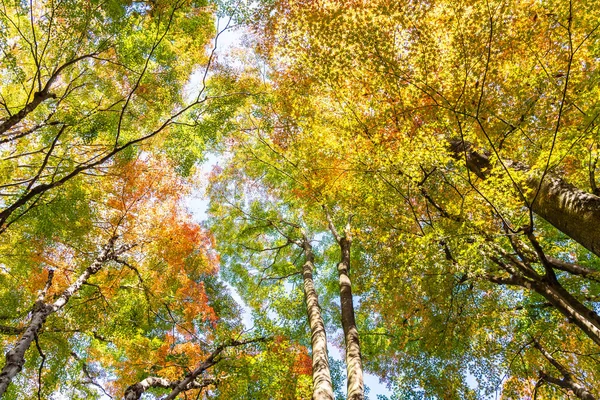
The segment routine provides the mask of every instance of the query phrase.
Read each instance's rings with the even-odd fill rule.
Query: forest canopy
[[[417,1],[270,0],[250,2],[175,0],[132,1],[128,0],[3,0],[0,6],[0,254],[0,399],[369,399],[600,399],[600,147],[600,5],[563,0]],[[222,43],[237,35],[245,38],[238,47],[225,54]],[[190,205],[201,195],[209,205],[200,216]],[[379,378],[381,385],[369,388],[364,381],[369,374]]]

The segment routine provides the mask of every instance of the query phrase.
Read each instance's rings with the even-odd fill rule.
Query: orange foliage
[[[296,378],[301,375],[312,375],[312,358],[309,356],[307,348],[298,344],[291,343],[284,337],[279,335],[274,338],[271,346],[271,350],[277,357],[281,357],[288,360],[292,359],[292,365],[291,370]]]

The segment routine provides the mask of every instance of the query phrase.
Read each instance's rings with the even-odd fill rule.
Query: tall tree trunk
[[[57,299],[52,303],[45,303],[44,298],[52,283],[53,271],[50,270],[46,286],[41,292],[32,310],[30,322],[26,329],[13,348],[6,353],[5,358],[5,364],[0,373],[0,398],[3,396],[12,380],[22,369],[25,362],[25,354],[29,347],[40,331],[48,316],[64,307],[70,299],[92,275],[98,272],[106,262],[113,260],[119,255],[134,246],[128,245],[122,246],[118,249],[113,248],[117,237],[111,238],[101,253],[91,265],[85,269],[75,282],[65,289]]]
[[[362,363],[358,331],[356,325],[351,286],[351,281],[349,277],[350,265],[350,250],[352,241],[349,221],[344,232],[344,236],[339,235],[333,223],[329,214],[326,209],[329,227],[340,247],[341,253],[340,261],[337,266],[340,286],[340,301],[342,326],[344,334],[346,350],[347,382],[347,400],[364,400],[364,387]]]
[[[321,314],[321,309],[318,300],[318,296],[314,286],[313,278],[314,258],[312,247],[305,236],[302,245],[305,256],[305,262],[303,266],[304,293],[305,295],[308,319],[311,332],[312,350],[313,392],[313,400],[333,400],[334,398],[328,358],[326,333]]]
[[[527,180],[525,189],[530,193],[525,200],[532,205],[532,210],[539,216],[596,255],[600,257],[600,197],[590,193],[585,192],[566,182],[552,173],[547,173],[540,185],[541,176],[534,176]],[[482,179],[486,178],[491,167],[489,157],[485,154],[473,150],[471,144],[460,140],[449,140],[449,146],[456,159],[464,160],[468,169]],[[510,168],[517,170],[526,170],[530,168],[522,164],[505,159],[504,163]]]
[[[347,387],[347,400],[364,400],[364,387],[362,365],[360,346],[358,331],[356,325],[353,303],[353,299],[349,275],[350,257],[350,249],[351,241],[345,236],[339,242],[342,254],[340,263],[337,265],[338,270],[340,289],[341,316],[346,346],[346,359],[348,380]]]

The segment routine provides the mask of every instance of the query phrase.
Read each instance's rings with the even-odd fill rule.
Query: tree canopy
[[[493,1],[257,1],[250,4],[186,0],[126,1],[5,1],[0,8],[0,288],[1,398],[268,399],[362,400],[373,396],[363,380],[366,373],[379,377],[392,394],[379,399],[600,398],[600,258],[599,122],[600,7],[593,3],[561,0]],[[244,47],[224,58],[216,50],[233,25],[245,33]],[[188,210],[189,199],[204,191],[209,204],[206,218],[201,222]],[[218,160],[208,176],[199,167],[210,152]],[[330,357],[332,346],[341,350],[342,361]]]

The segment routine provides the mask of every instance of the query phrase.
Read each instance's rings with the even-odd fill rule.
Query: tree
[[[239,10],[239,4],[219,3],[219,9],[249,17],[255,55],[263,65],[228,66],[216,59],[215,4],[196,0],[137,2],[118,0],[79,2],[6,3],[0,10],[0,47],[3,52],[0,97],[0,276],[0,339],[6,354],[0,374],[0,396],[16,399],[35,392],[38,397],[98,398],[104,396],[186,398],[332,398],[340,393],[338,364],[327,357],[328,336],[345,351],[348,399],[364,399],[363,369],[380,375],[401,398],[483,398],[495,393],[505,398],[598,398],[599,367],[600,197],[597,184],[599,7],[563,0],[515,1],[268,1]],[[198,225],[184,207],[185,197],[198,188],[194,171],[207,146],[222,151],[224,168],[215,170],[210,182],[211,208],[207,227]],[[234,287],[253,315],[252,334],[245,329],[240,312],[221,277]]]
[[[173,155],[173,149],[178,148],[179,168],[188,172],[198,158],[204,143],[212,139],[208,134],[195,141],[193,128],[204,125],[198,118],[211,106],[207,91],[206,72],[199,88],[186,95],[183,89],[193,70],[204,64],[207,72],[213,58],[203,50],[214,35],[212,7],[206,2],[187,1],[139,3],[115,0],[104,3],[53,2],[13,3],[4,6],[1,15],[4,83],[1,94],[0,135],[3,146],[1,152],[3,180],[0,184],[3,199],[0,214],[0,232],[4,232],[30,210],[51,201],[65,184],[75,179],[83,179],[86,175],[101,173],[114,162],[115,156],[134,157],[144,143],[161,141],[163,150]]]
[[[38,399],[59,391],[73,398],[98,397],[100,392],[114,395],[147,378],[156,378],[154,388],[168,380],[174,398],[180,391],[208,389],[195,381],[179,387],[188,368],[197,367],[206,375],[212,373],[210,389],[221,383],[220,371],[208,367],[231,357],[242,357],[245,353],[229,349],[248,342],[242,335],[238,308],[216,276],[218,260],[210,233],[193,222],[183,205],[183,197],[190,192],[195,163],[202,158],[204,147],[226,129],[224,122],[247,96],[246,92],[230,93],[232,81],[242,80],[224,72],[209,77],[208,72],[215,63],[214,47],[208,54],[205,49],[214,37],[215,5],[200,1],[133,3],[128,1],[72,2],[5,3],[0,13],[3,58],[0,121],[0,167],[3,171],[0,225],[2,315],[0,329],[3,348],[7,352],[0,379],[0,394],[13,398],[37,391]],[[204,73],[198,87],[185,90],[191,73],[200,69]]]
[[[257,292],[267,290],[265,296],[275,296],[268,292],[271,280],[277,281],[293,277],[301,272],[295,255],[283,250],[295,244],[303,250],[305,261],[303,268],[304,287],[314,287],[311,265],[310,276],[306,274],[306,261],[313,258],[311,245],[308,254],[306,246],[311,244],[306,232],[315,232],[312,236],[319,236],[329,232],[334,239],[326,253],[337,247],[341,254],[338,262],[333,262],[332,254],[327,254],[326,259],[338,265],[340,307],[346,354],[348,377],[348,395],[352,398],[363,398],[364,394],[359,338],[354,316],[353,301],[349,273],[351,234],[349,226],[344,230],[343,236],[338,233],[328,206],[340,207],[332,189],[322,183],[335,177],[320,173],[312,175],[313,170],[319,170],[314,165],[323,163],[315,159],[316,154],[298,154],[293,151],[313,150],[310,146],[299,149],[286,148],[279,126],[273,127],[268,119],[273,116],[270,112],[274,107],[268,98],[262,109],[255,108],[250,115],[245,115],[241,127],[242,131],[235,135],[227,150],[233,155],[224,170],[219,170],[211,189],[213,222],[211,226],[219,239],[221,251],[231,257],[223,260],[232,277],[230,282],[243,292],[249,291],[248,302],[256,303]],[[322,391],[332,398],[330,378],[322,343],[326,339],[317,315],[311,314],[316,298],[306,291],[305,296],[313,344],[313,397],[317,398]],[[256,126],[248,127],[243,123],[252,124],[257,116],[262,118]],[[313,168],[307,175],[303,166],[312,164]],[[261,256],[263,252],[273,252],[274,256]],[[231,237],[231,231],[241,232],[237,237]],[[250,265],[244,265],[246,257],[250,259]],[[320,375],[320,371],[326,371],[325,378]],[[265,289],[256,288],[262,285]]]
[[[203,341],[212,341],[209,328],[218,319],[207,297],[202,277],[217,273],[217,258],[212,253],[210,236],[198,226],[187,222],[189,218],[178,203],[185,192],[184,182],[166,168],[172,168],[166,163],[137,160],[122,164],[120,174],[113,176],[111,181],[100,178],[96,190],[103,197],[97,197],[90,221],[82,221],[86,229],[80,232],[67,228],[64,242],[57,235],[18,257],[34,268],[22,269],[14,262],[4,264],[13,274],[6,274],[4,297],[8,297],[4,318],[11,322],[13,332],[21,337],[7,354],[2,373],[2,393],[24,365],[26,352],[34,340],[42,358],[38,379],[38,391],[42,390],[44,360],[51,355],[49,349],[43,354],[41,348],[58,345],[67,348],[51,357],[57,363],[76,363],[94,354],[100,358],[92,361],[110,370],[124,364],[115,374],[125,381],[144,370],[139,365],[127,365],[140,357],[140,346],[156,347],[164,340],[162,353],[147,359],[153,369],[173,353],[181,357],[193,350],[199,353],[199,329],[204,326]],[[24,291],[23,298],[32,297],[40,289],[29,315],[18,313],[24,300],[11,298],[12,289],[28,277],[33,280],[30,294]],[[71,346],[87,341],[98,342],[80,353]],[[176,330],[189,344],[178,349],[180,339],[171,336]],[[118,344],[120,354],[113,354],[108,343]],[[122,335],[128,331],[139,332],[127,340]],[[96,322],[106,313],[102,327]],[[47,331],[56,333],[45,340]],[[44,390],[54,390],[51,385]]]
[[[260,321],[267,326],[272,326],[272,317],[268,317],[269,312],[278,312],[284,321],[302,326],[295,312],[290,315],[289,308],[296,306],[286,298],[285,289],[280,286],[287,279],[302,275],[302,284],[306,304],[305,308],[310,332],[312,355],[312,399],[334,399],[327,349],[327,339],[317,292],[313,276],[315,268],[315,256],[311,239],[306,229],[297,222],[291,222],[283,217],[296,219],[294,213],[287,215],[278,214],[282,209],[271,209],[265,202],[265,193],[256,198],[246,193],[231,193],[232,185],[251,185],[252,178],[240,176],[239,169],[232,166],[227,171],[215,176],[211,186],[212,202],[211,210],[212,218],[211,225],[218,238],[223,235],[220,248],[230,281],[238,288],[247,304],[258,309],[259,315],[267,311],[267,316],[261,315]],[[286,336],[296,337],[301,343],[305,341],[303,329],[300,338],[296,329],[291,329]],[[232,171],[238,179],[230,181]],[[295,254],[294,247],[301,250],[300,255]],[[231,232],[239,232],[233,238]],[[299,265],[301,257],[304,261]]]
[[[366,266],[356,272],[367,289],[371,309],[379,315],[362,322],[376,333],[391,336],[368,343],[383,347],[393,342],[398,349],[390,361],[401,371],[396,356],[414,348],[407,360],[425,375],[413,374],[403,381],[404,388],[418,386],[441,397],[475,395],[463,384],[473,365],[484,357],[497,360],[486,364],[491,371],[503,364],[518,377],[521,373],[512,361],[510,351],[481,352],[490,328],[497,333],[497,343],[514,342],[517,348],[533,334],[552,327],[593,347],[587,340],[595,341],[597,259],[576,243],[595,253],[598,201],[595,176],[597,102],[593,82],[598,75],[590,60],[597,51],[597,9],[561,1],[529,4],[498,2],[484,6],[471,2],[454,3],[324,2],[271,2],[258,12],[258,47],[270,64],[273,85],[286,102],[275,107],[284,126],[271,125],[278,150],[307,176],[320,177],[319,191],[348,193],[344,200],[363,203],[353,209]],[[547,309],[530,322],[519,326],[487,317],[513,307],[517,313],[531,313],[530,306]],[[414,297],[414,293],[421,293],[399,312],[397,302],[384,299]],[[596,370],[584,354],[576,359],[592,375]],[[410,323],[414,336],[392,326]],[[482,375],[480,383],[492,389],[503,382],[486,382]],[[399,288],[398,280],[408,278],[410,283]],[[535,363],[548,362],[538,352]],[[445,379],[433,379],[444,369]],[[513,382],[506,379],[506,393]],[[468,338],[457,340],[460,331]]]

